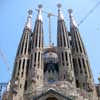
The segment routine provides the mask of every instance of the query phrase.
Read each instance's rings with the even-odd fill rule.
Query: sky
[[[65,19],[66,25],[69,31],[69,24],[68,11],[66,11],[70,8],[73,9],[73,14],[75,18],[77,23],[79,23],[84,17],[94,6],[97,2],[100,2],[97,0],[0,0],[0,48],[5,55],[10,67],[10,72],[12,72],[15,58],[18,45],[21,38],[22,33],[27,17],[27,12],[29,8],[33,9],[33,26],[34,28],[34,23],[37,15],[37,11],[34,10],[37,8],[38,4],[42,4],[43,6],[43,10],[47,12],[52,12],[53,14],[57,14],[57,4],[60,3],[62,4],[62,11],[64,15]],[[89,59],[95,83],[98,83],[98,79],[97,81],[98,76],[100,76],[100,60],[99,62],[100,54],[99,55],[100,47],[100,20],[99,22],[100,14],[100,4],[94,11],[79,27],[80,33],[88,54]],[[7,67],[3,60],[1,56],[0,57],[0,82],[8,82],[11,78],[11,76],[8,72]],[[56,17],[52,17],[51,19],[51,23],[52,27],[51,28],[52,38],[52,42],[56,45],[57,22],[57,18]],[[44,40],[46,47],[48,43],[48,21],[47,14],[43,13],[43,17],[44,33]]]

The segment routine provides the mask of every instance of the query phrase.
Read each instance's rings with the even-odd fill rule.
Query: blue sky
[[[57,6],[56,8],[57,3],[61,3],[62,5],[62,10],[65,17],[66,25],[69,30],[68,12],[67,11],[68,8],[72,8],[74,10],[73,14],[78,24],[80,21],[88,12],[98,1],[96,0],[8,0],[0,0],[0,47],[1,49],[5,54],[8,60],[10,66],[10,70],[12,73],[13,65],[17,49],[22,33],[25,23],[27,16],[27,9],[33,8],[33,26],[34,28],[34,23],[37,13],[34,9],[37,8],[38,4],[43,4],[43,9],[48,12],[53,12],[51,13],[57,14]],[[99,62],[100,54],[99,55],[100,47],[100,24],[100,20],[99,22],[100,16],[100,6],[98,6],[92,14],[86,19],[84,23],[80,25],[79,29],[87,51],[89,58],[95,82],[98,83],[97,78],[100,72],[100,60]],[[6,66],[0,56],[0,82],[5,82],[9,81],[11,77],[8,73]],[[47,15],[45,14],[43,14],[44,31],[45,39],[45,45],[49,44],[48,43],[48,25],[47,27],[48,22]],[[57,27],[56,22],[57,24],[57,19],[56,17],[52,17],[52,40],[56,45],[56,31]]]

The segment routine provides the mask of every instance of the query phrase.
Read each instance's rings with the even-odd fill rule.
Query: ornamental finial
[[[37,20],[42,20],[40,21],[44,20],[42,18],[42,7],[43,7],[40,3],[38,6],[38,11]]]
[[[33,12],[30,8],[28,11],[29,16],[30,14],[31,16]]]
[[[58,9],[59,9],[63,6],[60,4],[61,3],[57,4]]]
[[[72,9],[68,9],[69,14],[71,15],[73,11]]]
[[[28,11],[28,15],[26,25],[27,28],[32,29],[32,14],[33,12],[30,8]]]
[[[70,20],[70,26],[73,27],[78,27],[78,26],[72,14],[73,10],[72,9],[68,9]]]
[[[58,10],[58,20],[64,20],[64,17],[61,11],[62,4],[61,6],[61,4],[57,4]]]

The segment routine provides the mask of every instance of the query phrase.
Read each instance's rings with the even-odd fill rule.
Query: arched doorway
[[[54,97],[49,97],[45,100],[58,100]]]

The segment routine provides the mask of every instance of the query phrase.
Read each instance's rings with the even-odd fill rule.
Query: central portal
[[[45,100],[58,100],[54,97],[50,97]]]

